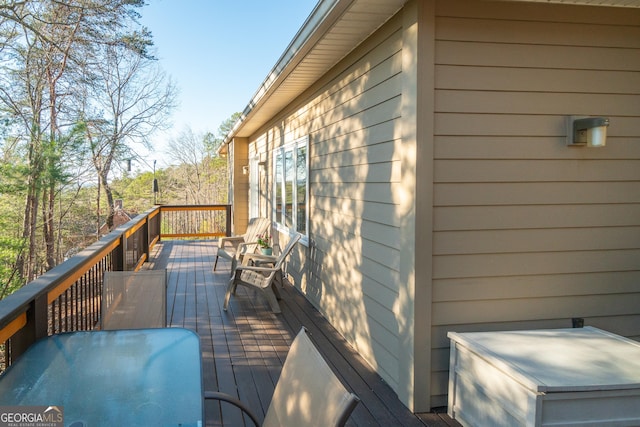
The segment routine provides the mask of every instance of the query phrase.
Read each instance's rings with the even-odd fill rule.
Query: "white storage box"
[[[596,426],[640,426],[640,343],[593,327],[572,329],[463,333],[448,332],[451,343],[448,414],[465,426]]]

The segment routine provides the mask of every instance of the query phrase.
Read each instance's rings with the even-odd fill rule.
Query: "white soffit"
[[[320,78],[401,9],[407,0],[321,0],[297,34],[285,52],[259,88],[243,112],[243,116],[226,139],[228,143],[232,137],[246,137],[250,136]]]

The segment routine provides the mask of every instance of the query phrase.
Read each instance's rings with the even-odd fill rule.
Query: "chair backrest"
[[[277,269],[281,269],[282,265],[296,244],[297,244],[301,237],[301,236],[298,232],[292,236],[285,247],[282,251],[278,256],[275,266],[273,266]]]
[[[261,217],[257,217],[249,220],[249,224],[248,225],[245,233],[243,236],[245,242],[256,242],[259,235],[260,235],[268,231],[269,226],[271,225],[271,221],[267,218]]]
[[[348,391],[333,372],[311,341],[303,327],[295,339],[289,351],[264,420],[263,427],[312,426],[343,426],[353,410],[359,401],[358,397]]]
[[[259,236],[267,232],[270,232],[271,221],[269,219],[262,217],[258,217],[250,219],[248,226],[244,235],[243,234],[244,243],[246,244],[243,248],[243,253],[255,253],[258,247],[257,242]]]
[[[142,270],[137,272],[129,271],[105,271],[101,307],[101,329],[127,329],[150,328],[161,328],[166,327],[166,270]]]

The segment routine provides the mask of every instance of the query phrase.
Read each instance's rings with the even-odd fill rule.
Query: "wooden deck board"
[[[398,399],[393,391],[304,297],[287,282],[281,290],[282,314],[274,314],[265,300],[254,291],[239,287],[226,312],[222,309],[229,273],[230,262],[219,260],[217,272],[212,271],[216,245],[211,241],[167,241],[157,243],[147,267],[154,269],[167,269],[167,322],[169,327],[185,327],[196,331],[201,339],[203,362],[203,378],[205,390],[222,391],[237,397],[254,409],[259,419],[263,419],[291,342],[302,325],[310,331],[312,339],[344,384],[360,397],[361,401],[347,423],[348,426],[460,426],[444,414],[412,414]],[[251,421],[230,405],[206,401],[205,406],[206,426],[233,426],[252,425]]]

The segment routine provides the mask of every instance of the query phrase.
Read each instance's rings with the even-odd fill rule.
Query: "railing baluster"
[[[80,312],[78,318],[79,316],[79,330],[87,330],[87,324],[86,319],[87,313],[86,300],[87,296],[86,294],[87,278],[87,274],[84,274],[81,280],[81,285],[79,291]]]
[[[78,285],[70,287],[70,317],[69,315],[70,321],[70,331],[76,331],[78,328],[78,316],[79,290],[79,286]]]
[[[58,333],[62,331],[62,318],[61,314],[62,310],[62,302],[60,298],[59,298],[54,302],[56,302],[55,309],[55,313],[54,313],[56,321],[56,328],[55,333]]]
[[[63,295],[64,297],[63,310],[61,310],[61,314],[63,315],[63,325],[61,329],[62,332],[67,332],[68,330],[69,324],[68,309],[69,311],[68,302],[68,297],[69,289],[68,289],[66,290],[65,290]]]
[[[90,309],[89,322],[91,326],[95,325],[96,321],[95,315],[96,305],[95,300],[96,296],[95,289],[96,274],[98,269],[93,269],[91,273],[88,289],[89,298],[90,304]],[[99,261],[101,262],[97,264],[98,266],[102,265],[103,261]]]

